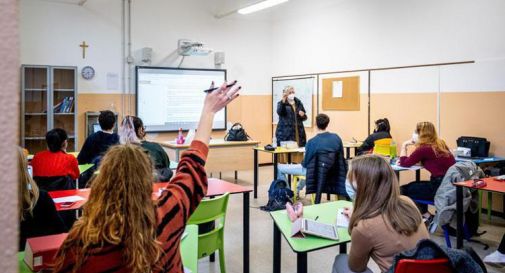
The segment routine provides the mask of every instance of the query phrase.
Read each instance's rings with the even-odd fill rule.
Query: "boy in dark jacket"
[[[101,129],[101,131],[96,132],[90,135],[86,140],[77,158],[80,165],[81,164],[87,164],[94,163],[98,156],[102,156],[107,151],[110,146],[114,145],[119,144],[119,136],[115,133],[113,131],[116,121],[115,115],[112,111],[106,110],[105,111],[101,111],[98,119]]]
[[[307,166],[316,155],[320,152],[336,152],[341,151],[343,154],[343,146],[342,141],[337,134],[326,131],[326,129],[330,121],[329,117],[325,114],[318,114],[316,117],[316,122],[318,129],[317,135],[308,141],[305,147],[305,155],[301,164],[278,164],[278,175],[277,179],[286,180],[286,175],[301,175],[305,176],[307,172]],[[304,181],[297,185],[299,192],[305,185]]]

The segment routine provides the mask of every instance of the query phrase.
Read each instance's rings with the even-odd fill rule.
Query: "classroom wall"
[[[223,68],[228,69],[228,79],[239,79],[242,86],[239,108],[237,101],[229,107],[229,122],[243,122],[249,134],[258,140],[269,142],[271,131],[269,124],[259,125],[263,118],[252,118],[257,114],[270,110],[262,104],[270,105],[270,25],[268,20],[253,18],[240,18],[232,17],[218,20],[213,17],[213,13],[233,8],[229,5],[214,5],[206,1],[195,0],[183,1],[152,0],[150,1],[132,1],[132,47],[136,65],[146,65],[140,62],[140,51],[144,46],[153,48],[152,65],[173,67],[178,65],[181,59],[175,53],[178,39],[185,38],[203,42],[216,51],[224,51],[226,55],[226,62]],[[121,83],[115,83],[116,87],[107,84],[107,73],[116,74],[121,80],[121,1],[89,1],[82,7],[76,5],[34,0],[21,0],[20,4],[21,28],[21,62],[27,64],[75,65],[81,68],[86,65],[92,65],[96,72],[95,78],[88,81],[78,77],[79,104],[78,109],[78,142],[80,147],[84,140],[84,112],[108,109],[134,114],[135,97],[122,93]],[[181,67],[214,68],[213,55],[186,57]],[[82,59],[82,50],[78,45],[84,40],[90,45],[86,54],[86,59]],[[173,139],[173,134],[158,134],[149,137],[154,139],[165,140]],[[212,137],[222,137],[223,132],[215,132]],[[270,160],[263,154],[259,162]]]
[[[19,109],[19,63],[18,48],[19,44],[18,35],[18,9],[16,0],[7,0],[5,1],[0,1],[0,24],[2,28],[0,31],[0,52],[0,81],[0,102],[3,112],[0,118],[0,122],[3,128],[0,132],[0,170],[1,175],[0,178],[0,206],[2,209],[0,216],[0,237],[2,238],[0,256],[0,263],[2,267],[2,272],[17,272],[18,264],[17,256],[18,246],[18,228],[17,193],[18,189],[17,174],[17,163],[16,154],[17,135],[12,133],[19,130],[19,117],[18,113]]]

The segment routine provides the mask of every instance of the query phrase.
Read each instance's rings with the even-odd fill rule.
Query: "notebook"
[[[332,240],[338,240],[338,234],[336,226],[316,221],[310,219],[298,218],[292,225],[292,237],[305,237],[306,235],[310,235],[324,238]]]

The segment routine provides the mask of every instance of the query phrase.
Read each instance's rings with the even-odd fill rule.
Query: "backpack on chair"
[[[269,199],[267,205],[259,207],[260,209],[266,211],[270,211],[281,210],[286,208],[286,203],[292,199],[294,195],[293,191],[288,187],[287,181],[277,179],[272,182],[268,191]]]

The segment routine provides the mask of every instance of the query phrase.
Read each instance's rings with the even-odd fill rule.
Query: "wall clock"
[[[82,77],[87,80],[91,80],[94,76],[95,75],[95,71],[93,67],[89,66],[86,66],[82,68],[81,73]]]

